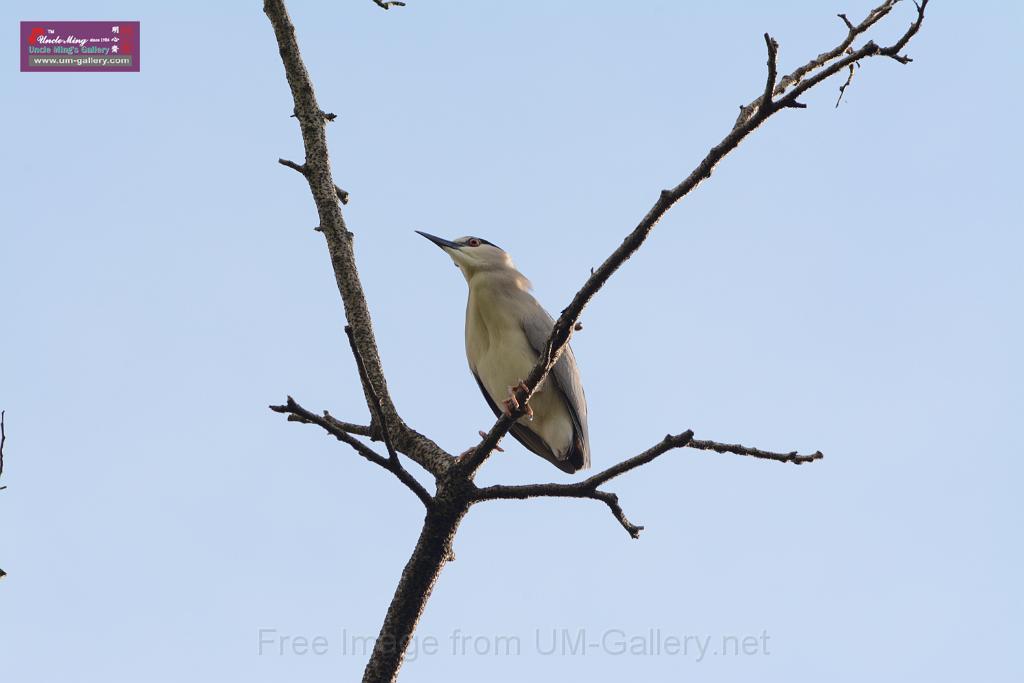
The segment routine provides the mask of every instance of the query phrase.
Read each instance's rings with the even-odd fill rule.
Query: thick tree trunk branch
[[[428,510],[421,533],[414,549],[401,575],[398,586],[389,607],[363,676],[364,683],[394,682],[411,638],[444,565],[453,559],[452,543],[458,527],[468,508],[468,501],[458,498],[441,502]]]
[[[338,192],[331,173],[324,115],[318,103],[295,37],[295,30],[282,0],[265,0],[264,11],[272,24],[294,102],[295,115],[299,122],[304,144],[306,161],[301,165],[303,175],[307,180],[319,214],[321,230],[326,240],[338,288],[342,298],[347,322],[352,328],[355,345],[365,365],[366,380],[364,391],[368,406],[373,413],[373,395],[378,396],[380,408],[386,416],[394,446],[436,476],[443,472],[451,465],[452,458],[431,440],[407,427],[398,414],[389,394],[374,335],[371,318],[355,263],[352,233],[347,230],[338,200]]]

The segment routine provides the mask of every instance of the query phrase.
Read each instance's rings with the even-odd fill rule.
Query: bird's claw
[[[509,398],[502,401],[502,411],[505,417],[509,417],[519,408],[518,402],[514,396],[510,396]]]
[[[518,412],[522,409],[525,414],[531,419],[534,414],[532,408],[528,403],[524,406],[521,406],[519,401],[516,396],[517,391],[529,392],[529,389],[522,380],[517,385],[508,387],[509,397],[502,402],[503,411],[506,416],[511,416],[514,412]]]

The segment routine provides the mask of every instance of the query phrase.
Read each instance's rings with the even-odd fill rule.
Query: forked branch
[[[823,455],[820,451],[807,455],[801,455],[796,452],[778,453],[740,445],[693,439],[692,429],[677,435],[667,435],[662,441],[643,452],[608,468],[582,481],[570,484],[550,483],[526,485],[495,485],[478,489],[475,500],[520,499],[543,497],[589,498],[603,502],[608,506],[613,515],[633,538],[638,538],[643,527],[632,523],[626,518],[615,493],[601,490],[600,486],[625,473],[649,463],[661,455],[677,448],[690,448],[714,451],[720,453],[730,453],[797,465],[821,459]]]
[[[403,467],[397,458],[386,458],[355,438],[354,434],[368,435],[372,432],[370,428],[346,423],[336,420],[325,411],[321,416],[300,406],[292,397],[288,395],[286,404],[268,406],[272,411],[288,415],[288,421],[320,426],[326,432],[354,449],[360,456],[392,473],[421,500],[425,506],[430,507],[433,498],[420,483]]]

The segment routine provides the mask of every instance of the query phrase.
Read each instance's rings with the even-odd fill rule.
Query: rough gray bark
[[[443,567],[452,557],[452,543],[462,519],[476,502],[547,497],[586,498],[603,502],[623,528],[635,538],[643,528],[628,521],[615,493],[600,488],[614,478],[649,463],[670,450],[685,448],[733,454],[798,465],[823,458],[822,454],[778,453],[740,445],[695,439],[692,430],[668,436],[650,448],[578,483],[476,487],[473,477],[523,411],[499,419],[477,446],[456,457],[404,423],[391,399],[374,336],[371,319],[356,267],[352,233],[347,230],[339,204],[349,197],[332,179],[324,126],[335,117],[321,111],[300,54],[293,27],[282,0],[265,0],[264,9],[273,26],[304,142],[306,162],[279,161],[305,176],[315,201],[348,324],[346,329],[371,417],[369,426],[343,422],[326,413],[311,413],[289,397],[286,404],[270,407],[290,420],[319,426],[357,451],[362,457],[390,471],[425,504],[426,511],[423,529],[399,581],[362,679],[367,682],[395,681],[411,636]],[[766,33],[767,75],[763,93],[742,108],[731,130],[677,186],[662,191],[654,205],[622,243],[589,278],[557,319],[544,353],[516,397],[523,408],[558,359],[574,330],[584,307],[616,271],[641,245],[668,210],[712,174],[715,165],[771,116],[783,110],[805,108],[798,98],[811,88],[870,57],[884,56],[906,65],[911,59],[900,53],[922,25],[927,0],[922,1],[912,24],[892,46],[880,47],[871,40],[855,50],[852,44],[892,10],[899,0],[886,0],[855,26],[844,14],[839,15],[848,32],[839,44],[779,79],[777,65],[778,43]],[[403,466],[398,454],[404,454],[433,477],[437,489],[431,495]],[[356,437],[383,441],[389,454],[383,457]],[[385,9],[403,3],[373,1]]]
[[[466,479],[445,477],[449,484],[441,486],[426,514],[423,527],[414,549],[403,571],[364,673],[363,682],[395,681],[407,647],[444,565],[454,558],[452,544],[459,525],[473,501],[475,487]]]

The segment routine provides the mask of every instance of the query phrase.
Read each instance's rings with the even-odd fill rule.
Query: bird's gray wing
[[[549,375],[548,382],[553,379],[555,387],[563,396],[573,423],[575,435],[574,446],[567,455],[576,470],[589,467],[590,457],[586,400],[578,368],[571,348],[568,344]],[[531,346],[539,358],[546,349],[546,344],[554,325],[554,319],[534,300],[535,309],[524,314],[521,321],[523,330]]]

